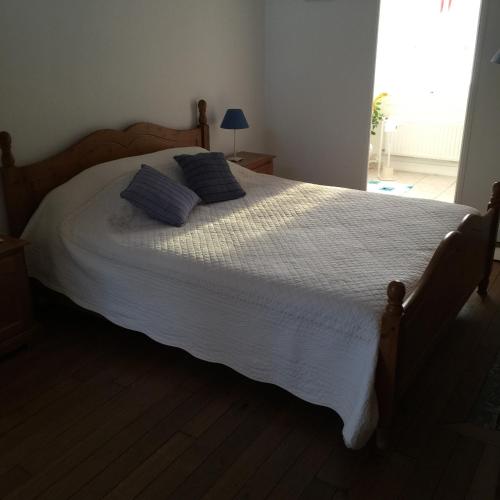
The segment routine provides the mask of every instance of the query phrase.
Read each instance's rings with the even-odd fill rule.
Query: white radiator
[[[391,153],[394,155],[450,161],[459,161],[463,132],[463,124],[449,123],[451,124],[444,124],[414,123],[408,122],[400,125],[393,134],[391,148]]]

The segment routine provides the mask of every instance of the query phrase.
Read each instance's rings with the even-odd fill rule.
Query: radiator
[[[402,123],[393,134],[391,146],[391,153],[394,155],[450,161],[459,161],[463,132],[463,124],[444,124]]]

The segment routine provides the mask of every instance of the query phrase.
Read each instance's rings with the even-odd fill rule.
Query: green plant
[[[378,126],[386,117],[382,111],[381,109],[382,103],[383,102],[379,101],[375,103],[372,110],[371,123],[371,135],[376,135],[376,131]]]
[[[383,100],[388,94],[384,92],[378,95],[374,100],[372,105],[371,128],[371,135],[376,135],[376,130],[379,125],[387,116],[382,112],[382,108]]]

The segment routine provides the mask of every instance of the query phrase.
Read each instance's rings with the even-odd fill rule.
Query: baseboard
[[[398,156],[391,156],[391,165],[395,170],[432,175],[440,175],[454,177],[458,177],[458,162],[443,161],[439,160],[414,158]]]

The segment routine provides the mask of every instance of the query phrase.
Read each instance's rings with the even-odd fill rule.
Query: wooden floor
[[[466,418],[500,346],[500,264],[496,264],[490,298],[485,303],[473,296],[404,401],[397,419],[395,447],[389,452],[379,452],[371,445],[360,451],[349,451],[342,445],[340,420],[332,411],[306,404],[275,387],[253,382],[223,367],[199,361],[179,350],[161,346],[140,335],[125,331],[99,319],[72,310],[56,319],[48,313],[43,320],[45,332],[36,338],[31,348],[0,361],[0,497],[23,499],[165,498],[186,499],[381,499],[499,499],[500,434],[468,423]]]

